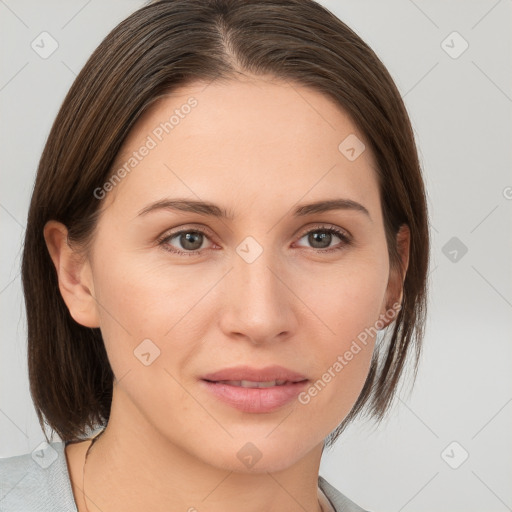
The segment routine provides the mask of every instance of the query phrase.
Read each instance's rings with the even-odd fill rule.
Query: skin
[[[43,233],[58,274],[61,293],[73,318],[84,326],[101,328],[115,380],[111,417],[105,432],[94,445],[87,460],[85,484],[89,512],[154,510],[228,512],[319,511],[318,474],[324,439],[343,419],[356,401],[367,375],[374,344],[374,338],[305,406],[297,401],[266,414],[241,412],[217,400],[199,385],[201,375],[243,363],[259,368],[277,363],[317,381],[358,336],[401,298],[402,278],[390,268],[374,161],[369,145],[355,161],[349,161],[337,148],[350,133],[365,140],[346,113],[325,96],[313,90],[273,78],[245,77],[236,80],[188,85],[155,103],[132,130],[115,162],[118,169],[156,127],[192,96],[199,102],[102,201],[102,213],[87,256],[66,243],[66,226],[54,221],[48,222]],[[189,212],[161,210],[138,216],[139,210],[165,197],[208,200],[232,212],[233,221]],[[200,253],[191,256],[174,254],[155,242],[162,233],[200,227],[207,232],[197,243]],[[297,204],[337,198],[351,199],[365,206],[370,216],[355,210],[336,210],[295,218],[290,213]],[[82,490],[82,468],[89,441],[68,445],[66,452],[78,511],[86,511]],[[147,338],[160,348],[160,355],[147,367],[134,356],[135,348]],[[334,225],[350,234],[352,242],[348,245],[335,235],[323,244],[305,235]],[[254,238],[264,251],[250,264],[235,251],[248,235]],[[248,441],[255,445],[263,457],[250,469],[236,455]],[[405,227],[397,235],[404,268],[408,264],[409,234]],[[166,241],[167,247],[190,252],[176,236]],[[324,252],[336,246],[342,250]]]

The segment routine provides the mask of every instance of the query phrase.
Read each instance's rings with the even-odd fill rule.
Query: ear
[[[390,268],[390,274],[380,319],[384,318],[384,327],[388,326],[395,318],[399,310],[398,306],[401,306],[403,295],[403,287],[409,263],[410,249],[410,231],[408,225],[402,224],[396,236],[397,248],[401,268],[395,267]]]
[[[99,327],[99,318],[96,300],[95,301],[91,269],[88,261],[68,244],[68,231],[65,225],[59,222],[52,220],[46,223],[43,231],[46,244],[57,273],[60,292],[73,319],[80,324],[86,327]]]

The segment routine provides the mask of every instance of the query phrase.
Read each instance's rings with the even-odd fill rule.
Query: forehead
[[[349,116],[333,100],[317,91],[301,85],[272,78],[219,81],[208,84],[199,82],[180,88],[157,100],[136,124],[125,141],[113,167],[114,173],[123,167],[126,172],[106,198],[122,204],[138,204],[165,195],[208,199],[216,202],[237,201],[242,205],[257,206],[258,200],[293,203],[305,198],[350,196],[353,200],[371,202],[376,200],[377,185],[373,157],[362,135]],[[366,149],[355,159],[349,159],[343,152],[346,140],[366,145]]]

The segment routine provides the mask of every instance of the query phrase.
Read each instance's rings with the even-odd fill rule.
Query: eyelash
[[[309,234],[316,232],[330,233],[339,237],[342,241],[342,245],[324,249],[311,248],[314,252],[323,254],[330,253],[344,249],[347,246],[351,245],[352,241],[350,237],[343,231],[333,226],[318,226],[301,234],[300,239]],[[186,229],[171,233],[166,233],[157,239],[157,244],[165,250],[174,254],[189,256],[199,255],[201,251],[200,250],[192,251],[182,251],[175,248],[170,249],[167,242],[178,235],[185,233],[201,233],[208,238],[208,233],[203,228],[194,228],[192,229]]]

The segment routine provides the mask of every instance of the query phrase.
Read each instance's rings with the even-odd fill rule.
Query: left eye
[[[342,231],[332,227],[327,228],[316,228],[305,233],[300,239],[306,238],[309,243],[313,246],[312,248],[320,251],[321,252],[328,252],[341,249],[350,243],[350,240],[347,234]],[[330,247],[333,236],[341,240],[342,242],[341,246]]]

